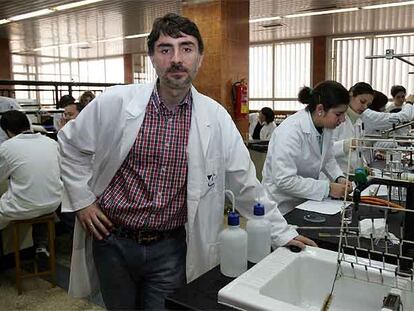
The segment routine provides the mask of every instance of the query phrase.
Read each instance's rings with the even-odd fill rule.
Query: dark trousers
[[[177,237],[164,239],[149,245],[141,245],[128,238],[121,238],[113,234],[101,241],[93,240],[93,255],[99,278],[101,292],[107,310],[165,310],[165,297],[186,283],[186,247],[185,230]]]
[[[33,224],[32,227],[32,233],[33,243],[35,248],[48,248],[48,228],[46,223],[39,223],[37,224]]]

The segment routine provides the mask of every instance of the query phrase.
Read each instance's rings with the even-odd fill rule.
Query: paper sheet
[[[323,201],[315,201],[309,200],[295,207],[302,210],[316,212],[327,215],[332,215],[336,214],[341,211],[344,206],[344,202],[341,200],[324,199]],[[350,203],[346,203],[346,206],[350,205]]]

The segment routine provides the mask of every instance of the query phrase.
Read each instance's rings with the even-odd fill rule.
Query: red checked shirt
[[[187,146],[191,120],[192,102],[191,90],[174,111],[168,110],[161,100],[155,87],[146,110],[144,119],[135,142],[128,155],[112,180],[99,199],[101,208],[114,224],[123,226],[129,229],[136,230],[145,228],[162,231],[173,229],[186,223],[187,217],[186,195],[187,191]]]

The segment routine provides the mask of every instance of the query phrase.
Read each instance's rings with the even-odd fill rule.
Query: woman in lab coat
[[[366,165],[368,161],[364,155],[366,152],[357,152],[356,148],[350,148],[356,146],[357,142],[355,139],[360,138],[366,133],[371,133],[377,130],[383,130],[388,129],[403,122],[411,121],[414,117],[413,105],[404,105],[403,109],[397,113],[390,113],[378,112],[367,108],[370,106],[374,98],[374,90],[370,85],[364,82],[358,82],[349,90],[350,98],[350,103],[345,116],[345,122],[336,128],[334,132],[334,152],[336,160],[344,173],[347,173],[348,167],[348,155],[351,151],[350,164],[349,172],[353,172],[357,166]]]
[[[276,127],[276,125],[274,121],[275,117],[272,109],[268,107],[263,107],[259,113],[253,113],[249,114],[249,139],[269,140],[273,132]]]
[[[370,84],[363,82],[358,82],[349,90],[350,102],[345,115],[345,122],[343,123],[335,129],[333,138],[334,140],[334,154],[339,166],[344,173],[347,173],[348,167],[348,155],[351,150],[351,155],[350,172],[352,172],[359,166],[365,163],[366,165],[366,159],[364,159],[363,152],[358,152],[354,149],[350,148],[358,143],[353,139],[363,137],[364,125],[361,117],[362,114],[372,102],[374,98],[374,91]]]
[[[276,128],[270,140],[268,151],[263,171],[263,184],[266,191],[278,204],[279,209],[283,215],[287,213],[304,200],[315,200],[320,201],[329,196],[336,198],[342,197],[347,189],[346,182],[342,172],[336,162],[332,150],[332,131],[344,121],[344,114],[348,107],[349,97],[348,91],[340,84],[334,81],[325,81],[320,83],[313,89],[305,87],[299,92],[298,99],[302,104],[307,104],[306,108],[289,117]],[[321,170],[330,180],[319,180]]]
[[[388,97],[383,93],[375,90],[374,95],[374,99],[368,109],[379,112],[384,112],[386,108],[388,101]],[[367,159],[368,164],[372,162],[376,159],[384,159],[386,154],[380,149],[376,150],[365,150],[364,154],[366,161]],[[393,140],[385,142],[376,142],[372,145],[375,147],[382,148],[393,148],[397,147],[397,143]],[[369,128],[364,133],[369,134],[380,135],[382,131]]]

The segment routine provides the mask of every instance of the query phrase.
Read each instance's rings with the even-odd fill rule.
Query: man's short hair
[[[71,103],[67,103],[63,108],[67,107],[71,105],[75,105],[76,106],[76,110],[79,112],[83,111],[82,110],[85,106],[83,105],[79,102],[69,102]]]
[[[164,16],[159,18],[154,21],[152,30],[147,40],[148,52],[149,56],[154,54],[154,48],[155,43],[159,38],[161,34],[167,35],[174,38],[178,38],[182,37],[182,33],[193,36],[197,39],[198,43],[198,49],[200,54],[203,54],[204,46],[202,38],[198,28],[196,24],[189,19],[185,17],[173,13],[169,13]]]
[[[69,104],[71,104],[75,103],[75,99],[70,95],[66,94],[68,95],[63,95],[60,99],[58,103],[58,107],[56,108],[63,108]]]
[[[17,135],[25,131],[31,130],[30,129],[30,123],[27,117],[23,112],[16,110],[11,110],[6,112],[1,116],[0,123],[0,127],[1,127],[3,131],[7,133],[7,130],[12,133],[12,134]]]

